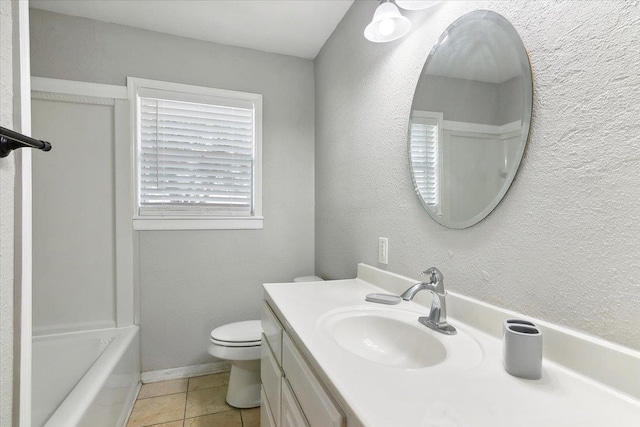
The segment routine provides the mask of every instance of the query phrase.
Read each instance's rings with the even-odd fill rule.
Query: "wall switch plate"
[[[388,238],[379,237],[378,254],[378,261],[383,264],[388,264]]]

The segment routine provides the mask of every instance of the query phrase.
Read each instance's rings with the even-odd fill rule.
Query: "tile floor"
[[[225,373],[144,384],[141,389],[126,427],[260,427],[260,408],[248,409],[236,409],[226,404],[225,399],[229,374]]]

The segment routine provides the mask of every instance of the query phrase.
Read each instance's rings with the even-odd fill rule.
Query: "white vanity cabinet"
[[[276,427],[276,424],[271,412],[271,409],[267,401],[264,392],[264,388],[261,391],[261,403],[262,401],[260,416],[260,427]]]
[[[282,397],[282,422],[280,427],[310,427],[305,416],[300,407],[295,396],[286,379],[283,380]]]
[[[265,301],[263,305],[262,319],[263,335],[261,365],[262,392],[261,422],[263,426],[286,427],[346,427],[346,420],[344,415],[333,399],[328,393],[290,337],[280,321]]]

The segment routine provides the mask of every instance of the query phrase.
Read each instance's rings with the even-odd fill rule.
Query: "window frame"
[[[133,230],[195,230],[218,229],[262,229],[264,220],[262,208],[262,95],[253,93],[235,91],[131,77],[127,77],[127,86],[131,112],[131,128],[132,136],[131,141],[133,177],[132,186],[133,202]],[[178,99],[187,102],[195,102],[206,103],[213,98],[224,98],[238,101],[251,102],[254,107],[254,153],[252,191],[252,200],[253,214],[249,216],[209,216],[205,215],[172,217],[168,216],[153,216],[147,215],[141,216],[139,211],[140,189],[140,89],[157,92],[173,92]]]

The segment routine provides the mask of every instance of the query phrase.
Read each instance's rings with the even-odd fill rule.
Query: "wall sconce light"
[[[411,29],[411,23],[408,18],[402,16],[397,6],[389,0],[383,0],[374,13],[373,20],[365,27],[364,35],[367,40],[378,43],[393,41],[405,35]]]
[[[421,10],[429,8],[439,3],[442,0],[396,0],[397,6],[403,9],[408,10]]]
[[[420,10],[429,8],[441,2],[441,0],[395,0],[395,4],[390,0],[381,0],[380,4],[375,11],[372,21],[365,27],[364,35],[367,40],[378,43],[393,41],[405,35],[411,29],[411,22],[399,12],[398,7],[408,10]]]

